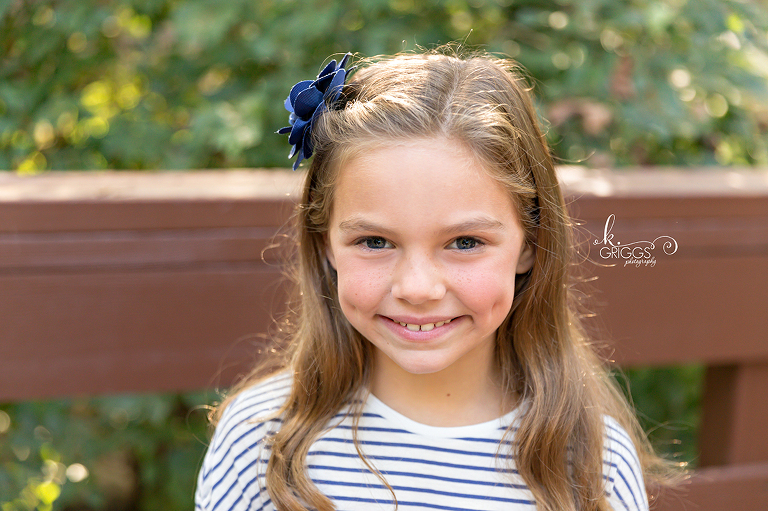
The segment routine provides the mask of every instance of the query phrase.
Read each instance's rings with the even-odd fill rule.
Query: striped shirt
[[[532,494],[514,468],[513,456],[503,452],[497,456],[497,449],[507,426],[516,420],[516,410],[491,422],[459,427],[434,427],[418,423],[400,414],[370,394],[364,406],[358,429],[359,442],[368,459],[381,473],[394,490],[400,511],[455,510],[506,510],[535,511],[536,505]],[[283,374],[264,381],[242,392],[226,409],[217,427],[200,470],[195,498],[197,509],[208,511],[238,510],[276,511],[265,487],[265,470],[269,455],[269,447],[264,445],[265,435],[279,427],[279,419],[262,420],[278,410],[290,391],[291,376]],[[395,506],[390,491],[365,465],[357,454],[351,438],[351,419],[342,412],[312,445],[307,456],[308,473],[321,492],[330,498],[338,511],[393,510]],[[610,417],[606,421],[606,440],[604,448],[604,476],[609,503],[618,511],[649,510],[637,453],[627,433]]]

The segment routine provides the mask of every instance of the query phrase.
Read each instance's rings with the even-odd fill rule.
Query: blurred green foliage
[[[0,69],[0,168],[32,173],[43,169],[175,169],[288,166],[286,140],[271,134],[288,121],[281,102],[294,82],[315,75],[328,55],[352,51],[368,57],[455,41],[516,57],[533,77],[556,153],[565,161],[601,165],[654,164],[768,164],[768,10],[764,1],[712,0],[429,0],[227,0],[134,0],[115,2],[88,0],[0,0],[0,45],[4,61]]]
[[[669,460],[688,463],[689,469],[698,466],[698,428],[701,420],[700,413],[701,396],[703,388],[704,367],[699,365],[671,366],[655,368],[635,368],[626,370],[622,382],[628,396],[635,406],[640,422],[657,451]]]
[[[1,511],[92,510],[184,510],[194,508],[193,497],[196,476],[208,441],[207,394],[198,392],[179,395],[132,395],[22,403],[0,406],[0,507]]]

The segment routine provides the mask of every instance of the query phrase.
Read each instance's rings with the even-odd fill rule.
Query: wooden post
[[[700,436],[701,466],[729,465],[764,461],[768,460],[768,362],[760,361],[753,363],[749,363],[713,366],[708,367],[705,378],[705,385]]]

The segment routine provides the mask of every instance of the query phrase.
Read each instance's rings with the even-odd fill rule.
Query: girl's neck
[[[403,370],[384,354],[375,349],[374,368],[371,389],[372,393],[382,402],[399,413],[415,421],[429,426],[446,427],[455,427],[483,423],[502,416],[514,409],[517,404],[516,396],[505,395],[501,388],[499,371],[492,358],[484,364],[455,364],[437,373],[423,374],[413,374]]]

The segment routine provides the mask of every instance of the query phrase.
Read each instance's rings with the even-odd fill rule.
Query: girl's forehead
[[[514,214],[515,204],[509,191],[499,183],[466,147],[449,139],[427,139],[379,147],[359,154],[345,162],[338,170],[332,210],[332,222],[339,223],[363,217],[399,225],[406,224],[423,225],[428,221],[464,222],[471,218],[503,218],[505,222]]]
[[[357,152],[349,157],[338,169],[337,182],[337,189],[352,186],[362,186],[366,184],[382,185],[394,183],[405,191],[405,185],[424,186],[438,190],[462,181],[481,181],[487,184],[490,173],[461,142],[443,138],[426,138],[371,147]]]
[[[504,172],[485,162],[473,152],[472,147],[462,140],[439,136],[399,140],[362,142],[343,151],[337,160],[333,189],[336,194],[340,188],[352,186],[381,186],[375,182],[378,178],[386,184],[394,182],[405,191],[407,184],[424,187],[438,191],[450,186],[465,186],[471,183],[476,184],[488,190],[500,188],[505,190],[507,199],[518,203],[516,178],[512,178]]]

